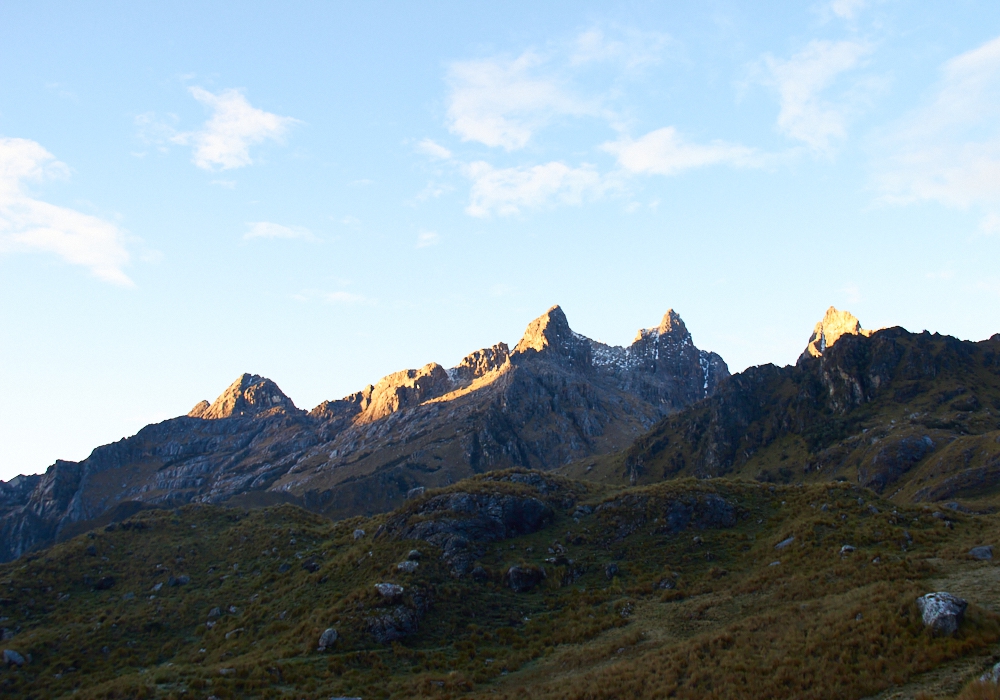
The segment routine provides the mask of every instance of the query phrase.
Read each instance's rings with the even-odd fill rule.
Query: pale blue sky
[[[917,2],[838,0],[831,2],[186,3],[0,3],[0,478],[40,471],[57,458],[72,459],[215,396],[244,370],[272,377],[301,408],[343,396],[393,371],[434,361],[453,366],[465,353],[501,340],[515,343],[527,322],[557,302],[576,331],[622,345],[672,307],[682,315],[700,347],[720,352],[735,372],[755,363],[792,363],[828,305],[851,309],[866,327],[900,325],[978,340],[1000,331],[1000,9],[996,2]]]

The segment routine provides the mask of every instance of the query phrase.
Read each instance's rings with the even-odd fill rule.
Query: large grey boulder
[[[397,601],[402,595],[404,591],[403,587],[397,584],[382,582],[384,583],[379,583],[374,586],[381,597],[388,601],[393,602]]]
[[[988,545],[974,547],[969,552],[969,554],[972,558],[985,561],[993,559],[993,547]]]
[[[16,651],[8,649],[3,650],[3,660],[4,664],[9,665],[23,666],[25,663],[24,657]]]
[[[321,635],[319,639],[318,648],[319,651],[325,651],[333,646],[336,642],[338,638],[338,634],[336,630],[332,628],[327,628]]]
[[[965,600],[946,592],[933,592],[920,597],[916,602],[921,612],[924,624],[932,629],[934,633],[946,636],[954,635],[958,630],[968,604]]]

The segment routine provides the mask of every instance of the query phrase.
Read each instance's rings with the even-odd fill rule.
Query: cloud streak
[[[565,204],[579,204],[586,199],[600,197],[610,186],[593,166],[572,167],[560,162],[550,162],[545,164],[525,167],[496,168],[483,161],[476,161],[464,167],[464,173],[472,182],[469,206],[465,209],[468,214],[478,217],[487,217],[493,214],[504,216],[516,214],[526,208],[536,208],[556,203]]]
[[[980,228],[986,234],[1000,228],[1000,117],[1000,36],[945,63],[942,69],[942,77],[931,100],[897,123],[883,142],[887,146],[876,168],[876,182],[888,201],[899,203],[935,201],[950,207],[964,209],[974,205],[983,206],[990,210]]]
[[[259,239],[292,239],[315,240],[315,236],[307,229],[303,227],[295,226],[290,227],[270,222],[247,222],[248,229],[244,234],[243,238],[246,240]]]
[[[514,60],[480,59],[453,63],[448,70],[447,82],[450,87],[447,115],[448,128],[463,141],[475,141],[490,147],[499,147],[509,151],[521,149],[527,144],[536,130],[558,115],[582,115],[594,113],[596,108],[570,95],[552,75],[540,75],[538,68],[546,61],[534,51],[527,51]]]
[[[637,139],[625,138],[603,144],[602,149],[616,156],[619,166],[630,173],[645,174],[674,175],[685,170],[717,164],[726,164],[743,167],[760,165],[760,158],[754,150],[737,144],[715,141],[705,144],[695,144],[683,140],[674,127],[665,127],[648,133]]]
[[[35,198],[26,191],[24,183],[68,176],[69,169],[38,143],[27,139],[0,138],[0,252],[49,252],[69,263],[86,267],[99,279],[122,286],[133,286],[133,282],[122,269],[129,262],[129,254],[124,245],[125,234],[116,224],[72,209],[51,204]]]
[[[863,58],[871,52],[871,47],[864,43],[853,41],[812,41],[799,53],[784,61],[767,55],[764,60],[770,74],[771,81],[779,93],[780,109],[777,121],[778,130],[790,138],[802,142],[815,151],[829,151],[833,142],[846,136],[846,122],[853,108],[849,100],[836,103],[823,98],[823,94],[841,74],[858,66]]]
[[[171,123],[158,119],[154,113],[141,114],[135,118],[139,139],[156,145],[165,152],[168,144],[188,146],[193,148],[192,161],[199,168],[210,171],[218,171],[235,169],[254,164],[249,148],[267,141],[283,143],[285,135],[291,127],[302,122],[296,119],[267,112],[252,106],[240,90],[228,89],[215,94],[200,87],[190,87],[190,94],[211,111],[211,117],[196,131],[179,132],[174,125],[177,120],[176,115],[168,115]]]

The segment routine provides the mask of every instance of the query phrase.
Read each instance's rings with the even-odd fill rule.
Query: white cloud
[[[980,227],[986,233],[1000,227],[1000,85],[1000,36],[977,48],[949,60],[943,67],[943,76],[932,99],[897,123],[881,142],[884,151],[877,169],[876,179],[887,200],[899,203],[934,201],[953,207],[964,209],[974,205],[984,206],[988,211]]]
[[[836,15],[841,18],[849,20],[854,19],[861,10],[863,10],[868,3],[868,0],[833,0],[830,4],[830,10]]]
[[[419,152],[434,158],[445,160],[450,160],[453,154],[450,150],[428,138],[425,138],[417,144],[416,149]]]
[[[1000,234],[1000,214],[994,213],[989,213],[983,220],[980,225],[980,231],[986,235]]]
[[[341,290],[339,291],[328,291],[312,289],[308,289],[292,295],[291,298],[297,301],[306,302],[318,301],[329,304],[351,305],[354,304],[371,304],[375,302],[360,294],[357,294]]]
[[[193,161],[197,167],[209,170],[228,170],[253,164],[249,151],[250,146],[268,140],[280,141],[291,126],[299,122],[295,119],[266,112],[252,106],[240,91],[229,88],[216,95],[199,87],[191,87],[190,91],[193,97],[212,110],[212,115],[200,131],[174,134],[169,138],[170,142],[194,147]],[[164,128],[162,124],[152,127],[153,122],[148,115],[141,115],[144,122],[139,125],[162,135]]]
[[[614,61],[623,64],[626,69],[633,69],[659,62],[663,49],[670,41],[669,36],[661,33],[627,29],[619,31],[621,38],[615,39],[608,38],[603,29],[595,27],[583,32],[576,37],[570,59],[571,65],[580,65],[593,62],[606,61]]]
[[[115,224],[75,210],[50,204],[34,198],[25,190],[23,183],[68,175],[68,169],[38,143],[27,139],[0,138],[0,252],[37,251],[54,253],[69,263],[86,267],[99,279],[125,286],[132,286],[133,282],[122,270],[130,256],[124,246],[124,232]]]
[[[537,70],[545,61],[536,53],[527,51],[514,60],[492,59],[473,60],[453,63],[448,70],[447,80],[451,89],[448,102],[447,118],[449,129],[464,141],[476,141],[491,147],[502,147],[508,151],[520,149],[526,145],[535,130],[557,115],[581,115],[594,113],[595,108],[569,95],[552,75],[537,75]]]
[[[839,75],[858,66],[871,49],[868,45],[853,41],[812,41],[803,51],[784,61],[767,56],[765,61],[780,97],[780,109],[778,119],[779,130],[790,138],[803,142],[816,151],[828,151],[832,141],[846,136],[846,121],[853,107],[849,99],[838,104],[822,99],[822,93],[828,89]]]
[[[415,247],[422,248],[429,247],[440,243],[440,238],[439,233],[428,231],[426,232],[422,232],[418,235],[417,242]]]
[[[580,204],[585,197],[600,197],[610,185],[602,179],[596,169],[589,165],[574,168],[557,161],[530,167],[517,167],[498,169],[483,161],[478,161],[465,166],[464,172],[472,182],[469,205],[466,210],[472,216],[485,217],[493,213],[504,215],[517,214],[522,208],[537,207],[554,202],[566,204]]]
[[[687,169],[722,163],[740,166],[758,165],[760,159],[753,150],[743,146],[717,141],[702,145],[685,142],[678,134],[674,127],[665,127],[649,133],[637,139],[626,138],[603,144],[602,149],[616,156],[620,167],[632,173],[672,175]]]
[[[337,291],[333,292],[325,292],[320,295],[322,300],[328,303],[337,304],[346,304],[367,303],[371,301],[362,295],[350,293],[345,291]]]
[[[277,239],[294,239],[315,240],[313,234],[306,228],[295,226],[291,227],[269,222],[247,222],[248,229],[243,238],[247,240],[260,238]]]
[[[357,226],[361,224],[361,220],[355,216],[347,215],[340,219],[340,223],[346,226]]]

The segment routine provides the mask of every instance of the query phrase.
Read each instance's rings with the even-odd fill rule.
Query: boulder
[[[787,538],[776,544],[774,548],[777,550],[783,549],[791,545],[795,540],[795,536],[791,536]]]
[[[16,651],[8,649],[3,650],[3,663],[9,666],[11,665],[22,666],[25,664],[25,660],[23,656]]]
[[[401,598],[404,591],[403,587],[397,584],[384,582],[382,583],[378,583],[374,586],[380,596],[388,601],[394,602]]]
[[[989,670],[979,677],[980,682],[989,683],[995,685],[1000,685],[1000,663],[997,663]]]
[[[471,576],[473,580],[477,583],[486,583],[489,579],[489,575],[485,568],[481,566],[476,566],[471,572]]]
[[[840,552],[841,555],[852,553],[857,550],[853,545],[846,544],[841,547]]]
[[[917,605],[920,610],[925,626],[930,627],[934,633],[946,636],[954,635],[958,630],[968,605],[967,601],[945,592],[933,592],[920,597],[916,601]]]
[[[417,561],[421,559],[422,555],[420,551],[416,549],[411,549],[407,555],[407,559],[413,561]]]
[[[510,567],[507,572],[505,577],[507,585],[515,592],[520,593],[528,592],[537,586],[546,577],[544,569],[533,566],[515,566]]]
[[[338,632],[333,628],[327,628],[320,636],[318,644],[318,650],[322,652],[333,646],[336,642],[338,638]]]
[[[397,564],[397,569],[406,573],[413,573],[417,570],[419,565],[417,561],[410,560],[406,560]]]
[[[320,565],[314,560],[311,559],[301,564],[301,568],[311,573],[314,573],[320,569]]]
[[[972,548],[969,552],[969,556],[975,559],[984,561],[993,559],[993,549],[991,545],[987,545],[983,546],[979,546]]]
[[[417,631],[417,612],[401,605],[389,612],[367,618],[366,623],[367,630],[375,639],[379,643],[384,644],[398,640]]]
[[[356,540],[363,538],[366,534],[364,530],[359,528],[359,529],[354,530],[353,534],[353,538]]]
[[[184,575],[176,577],[171,576],[168,580],[168,586],[175,587],[186,585],[191,582],[190,576]]]
[[[8,641],[12,639],[16,636],[16,633],[12,630],[8,628],[3,628],[0,632],[0,641]]]
[[[606,579],[611,580],[620,574],[620,569],[616,563],[613,562],[606,565],[605,570]]]

